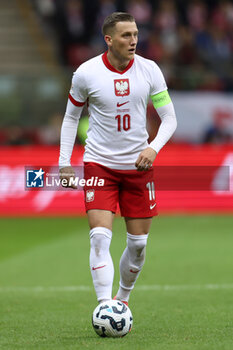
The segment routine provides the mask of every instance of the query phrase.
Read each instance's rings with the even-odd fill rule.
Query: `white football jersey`
[[[148,134],[146,128],[146,111],[149,97],[168,89],[162,73],[158,66],[152,61],[136,55],[123,72],[118,71],[109,63],[106,53],[89,60],[81,65],[76,71],[73,76],[69,98],[73,105],[81,107],[87,101],[88,105],[89,119],[89,126],[86,143],[84,157],[84,162],[95,162],[114,169],[135,169],[135,162],[140,152],[148,146]],[[69,115],[73,111],[68,111]]]

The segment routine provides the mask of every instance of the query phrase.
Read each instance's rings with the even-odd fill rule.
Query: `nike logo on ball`
[[[150,205],[150,209],[152,210],[156,205],[156,203],[152,205]]]
[[[130,102],[128,100],[127,102],[121,103],[117,103],[117,107],[120,107]]]
[[[92,267],[92,270],[95,270],[100,269],[106,266],[107,265],[103,265],[103,266],[96,267]]]

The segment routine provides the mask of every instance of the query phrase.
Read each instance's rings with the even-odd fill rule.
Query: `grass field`
[[[172,217],[162,216],[154,219],[148,243],[146,263],[130,299],[130,305],[134,318],[133,331],[124,338],[115,339],[99,338],[94,332],[91,325],[91,314],[97,304],[89,270],[89,247],[88,226],[85,218],[7,219],[0,219],[0,349],[47,349],[86,349],[183,350],[200,350],[205,349],[233,350],[233,216],[184,216]],[[115,266],[114,294],[116,292],[119,278],[118,262],[125,245],[125,233],[124,222],[116,217],[111,251]]]

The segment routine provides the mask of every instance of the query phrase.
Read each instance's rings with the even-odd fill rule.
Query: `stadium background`
[[[233,6],[231,1],[137,0],[0,0],[0,7],[0,349],[53,349],[60,350],[82,349],[189,350],[232,350],[233,308],[232,302],[233,184]],[[89,246],[88,225],[84,211],[81,191],[25,189],[25,168],[56,170],[59,153],[59,135],[66,104],[72,73],[80,63],[106,49],[99,32],[101,22],[106,15],[115,10],[129,10],[136,18],[140,31],[138,53],[155,60],[164,72],[177,113],[178,128],[168,145],[160,152],[155,162],[156,168],[161,170],[157,193],[159,216],[153,220],[150,232],[146,263],[130,299],[130,307],[134,317],[133,332],[123,339],[99,339],[93,331],[89,317],[97,304],[88,263]],[[111,249],[115,270],[113,293],[117,291],[119,278],[118,263],[125,245],[125,227],[122,218],[115,217]],[[73,165],[81,165],[88,111],[84,110],[73,156]],[[148,110],[148,130],[151,138],[156,132],[160,121],[150,104]]]
[[[164,73],[176,110],[178,121],[178,127],[168,146],[159,153],[155,165],[180,166],[228,166],[229,178],[221,177],[221,172],[213,169],[207,193],[180,191],[173,193],[164,190],[157,193],[160,213],[173,212],[233,212],[233,186],[232,172],[233,154],[233,29],[233,4],[229,1],[195,1],[186,2],[181,0],[151,1],[147,0],[125,1],[102,0],[96,1],[66,0],[34,0],[10,1],[2,0],[1,4],[0,87],[0,155],[0,177],[1,181],[0,196],[0,215],[72,215],[83,213],[82,190],[74,193],[59,190],[51,192],[25,191],[25,167],[57,166],[60,129],[67,99],[72,73],[83,61],[106,50],[100,31],[102,22],[106,15],[117,10],[129,11],[135,16],[139,29],[138,53],[157,62]],[[73,165],[80,165],[88,117],[86,108],[83,114],[73,157]],[[148,130],[151,139],[155,134],[159,124],[159,119],[150,103],[148,109]],[[216,189],[213,184],[217,182],[224,182]]]

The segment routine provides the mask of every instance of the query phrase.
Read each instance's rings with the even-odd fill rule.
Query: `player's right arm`
[[[68,184],[68,185],[64,187],[78,188],[74,184],[70,183],[70,179],[75,177],[74,171],[71,165],[71,157],[76,137],[78,125],[79,120],[86,100],[84,82],[77,70],[77,72],[73,75],[72,84],[69,94],[69,98],[67,104],[66,110],[62,125],[61,131],[60,148],[59,164],[60,172],[59,170],[61,180],[66,179]]]

